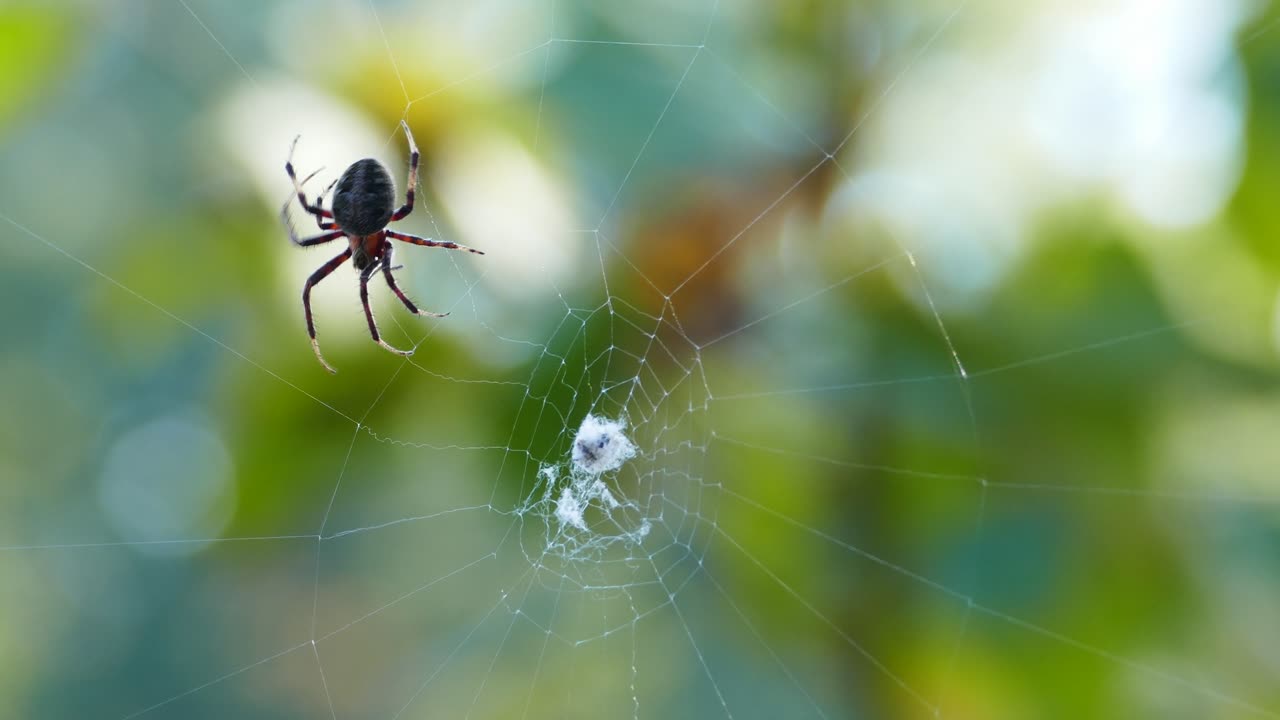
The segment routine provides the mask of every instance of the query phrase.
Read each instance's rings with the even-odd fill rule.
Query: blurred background
[[[1280,252],[1276,247],[1280,95],[1280,10],[1245,0],[840,1],[636,0],[17,2],[0,3],[0,438],[0,716],[18,718],[340,718],[393,717],[1245,718],[1280,716]],[[325,374],[309,350],[298,294],[306,277],[342,247],[293,248],[280,221],[290,141],[301,134],[294,162],[318,194],[357,158],[378,157],[405,189],[404,120],[423,151],[418,203],[398,229],[482,248],[485,257],[403,246],[401,287],[444,320],[410,317],[376,278],[373,304],[389,342],[418,351],[405,361],[369,341],[352,271],[342,267],[313,294],[320,344],[339,374]],[[576,484],[567,458],[586,414],[623,419],[639,454],[597,486]]]

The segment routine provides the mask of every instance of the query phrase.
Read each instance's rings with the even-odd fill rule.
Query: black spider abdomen
[[[382,230],[390,220],[395,208],[395,185],[387,169],[376,160],[368,158],[353,163],[339,179],[333,196],[332,207],[334,218],[342,230],[351,235],[366,236]]]

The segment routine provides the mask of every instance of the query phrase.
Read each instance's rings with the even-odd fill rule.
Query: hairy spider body
[[[332,373],[337,371],[325,361],[319,349],[310,302],[312,288],[350,258],[360,277],[360,296],[373,341],[389,351],[404,356],[411,355],[413,351],[394,348],[382,340],[368,300],[368,281],[380,269],[388,286],[412,314],[441,317],[448,314],[419,310],[397,285],[392,273],[393,239],[416,245],[466,250],[479,255],[484,252],[451,242],[431,240],[385,228],[388,223],[402,219],[412,212],[416,188],[419,152],[407,124],[401,121],[410,149],[410,165],[404,206],[395,209],[395,184],[385,166],[370,157],[350,165],[335,183],[331,210],[323,209],[323,193],[314,205],[309,202],[293,168],[292,155],[298,141],[295,137],[285,169],[293,184],[297,198],[306,212],[314,216],[323,233],[305,238],[298,238],[288,216],[288,201],[282,209],[281,215],[292,242],[301,247],[320,245],[345,236],[350,246],[316,270],[305,283],[302,294],[305,319],[314,353],[323,367]]]
[[[334,220],[349,235],[368,236],[376,233],[385,227],[391,219],[395,210],[395,185],[388,170],[378,160],[366,158],[351,165],[338,180],[333,194],[332,209]]]
[[[376,263],[384,252],[382,246],[386,236],[384,232],[380,231],[372,234],[363,236],[351,234],[347,236],[350,244],[352,263],[356,270],[361,271]]]

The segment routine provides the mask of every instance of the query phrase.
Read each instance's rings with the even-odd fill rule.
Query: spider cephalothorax
[[[298,200],[306,211],[314,216],[323,233],[306,239],[297,236],[288,218],[288,202],[282,210],[282,217],[292,242],[301,247],[323,244],[344,236],[349,240],[349,247],[315,271],[304,285],[302,297],[308,331],[315,354],[324,368],[330,372],[336,372],[324,359],[319,350],[310,303],[311,288],[350,258],[360,275],[360,296],[372,337],[379,345],[396,354],[410,355],[413,351],[394,348],[381,339],[368,299],[368,281],[380,268],[388,285],[409,311],[415,314],[441,317],[447,315],[419,310],[397,285],[392,273],[393,239],[416,245],[466,250],[480,255],[484,252],[451,242],[436,241],[387,229],[387,224],[404,218],[412,212],[416,187],[419,152],[407,124],[401,122],[410,148],[410,166],[404,206],[395,209],[395,185],[386,168],[376,160],[367,158],[352,164],[335,183],[331,211],[323,208],[323,194],[310,204],[292,166],[292,155],[298,141],[296,137],[285,168],[294,185]]]

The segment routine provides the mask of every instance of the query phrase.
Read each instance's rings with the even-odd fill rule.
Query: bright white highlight
[[[624,433],[626,425],[625,419],[611,420],[599,418],[588,413],[580,426],[573,444],[572,455],[574,470],[588,475],[595,476],[618,469],[625,462],[636,455],[636,447]]]
[[[561,494],[555,512],[556,517],[562,525],[569,525],[585,531],[587,527],[583,515],[583,506],[571,488],[565,487]]]
[[[563,488],[556,506],[555,515],[562,525],[569,525],[583,531],[589,530],[584,516],[584,510],[594,502],[606,511],[612,511],[623,506],[600,480],[582,482],[580,478],[575,478],[568,487]]]
[[[566,232],[574,223],[565,188],[540,161],[516,140],[496,130],[469,129],[455,133],[442,143],[438,158],[426,169],[448,215],[460,233],[458,240],[487,251],[485,269],[486,282],[495,291],[512,298],[524,299],[546,293],[548,282],[558,285],[584,275],[579,270],[585,236]],[[495,199],[500,199],[501,208],[495,207]]]
[[[588,414],[581,423],[566,461],[541,467],[537,474],[542,487],[531,495],[532,502],[521,511],[554,520],[547,525],[546,548],[553,554],[567,560],[580,559],[598,560],[612,545],[619,544],[628,547],[640,544],[650,533],[653,521],[637,503],[627,498],[614,473],[638,455],[638,448],[624,432],[627,424],[625,419],[610,419]]]
[[[1076,203],[1090,203],[1134,224],[1139,233],[1170,229],[1186,230],[1212,224],[1236,189],[1243,160],[1244,105],[1242,73],[1234,36],[1254,10],[1243,0],[1122,0],[1087,3],[1050,0],[1036,4],[991,3],[986,17],[992,25],[1011,28],[994,39],[982,34],[925,56],[892,89],[861,132],[864,141],[848,145],[856,172],[834,195],[829,210],[841,236],[881,232],[923,258],[922,269],[940,304],[961,307],[987,296],[1038,240],[1042,219]],[[915,272],[900,272],[894,277],[910,293],[920,281]]]
[[[594,504],[608,515],[624,506],[599,477],[604,473],[614,471],[636,455],[636,445],[624,434],[626,419],[611,420],[588,414],[583,421],[574,440],[571,452],[570,482],[561,491],[555,506],[555,516],[562,527],[569,526],[583,531],[589,528],[583,512]],[[550,490],[555,484],[558,474],[555,466],[545,466],[539,473]]]

